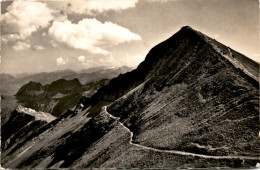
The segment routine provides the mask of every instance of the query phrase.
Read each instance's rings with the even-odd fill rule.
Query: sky
[[[256,61],[260,62],[259,4],[259,0],[64,0],[34,1],[19,0],[15,1],[1,1],[1,14],[0,18],[1,26],[1,56],[0,73],[18,74],[25,73],[48,72],[58,70],[69,69],[77,71],[91,67],[103,66],[114,67],[119,67],[125,65],[132,67],[137,65],[144,60],[146,55],[152,47],[170,37],[184,26],[188,25],[197,30],[213,38]]]

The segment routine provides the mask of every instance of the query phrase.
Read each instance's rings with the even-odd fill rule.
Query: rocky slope
[[[11,114],[10,119],[2,126],[1,131],[2,149],[8,149],[12,146],[18,141],[25,138],[30,134],[31,134],[33,130],[37,131],[37,128],[39,128],[46,124],[51,122],[57,118],[48,113],[40,112],[36,112],[35,110],[28,108],[22,107],[24,106],[19,105]]]
[[[148,54],[145,60],[133,71],[119,76],[111,80],[108,85],[102,87],[91,97],[81,99],[74,110],[69,110],[59,118],[33,132],[15,143],[11,149],[3,149],[2,160],[3,167],[14,168],[60,168],[64,167],[81,168],[167,168],[210,167],[253,167],[260,161],[259,154],[259,74],[258,70],[259,64],[189,27],[184,27],[167,40],[154,47]]]
[[[11,95],[5,95],[1,94],[1,109],[0,107],[1,113],[1,125],[3,125],[8,120],[11,115],[10,113],[18,106],[17,102],[15,98],[15,96]]]

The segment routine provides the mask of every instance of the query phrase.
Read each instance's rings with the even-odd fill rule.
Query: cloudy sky
[[[100,66],[113,66],[117,67],[122,65],[135,66],[141,62],[152,47],[174,34],[183,26],[188,25],[200,31],[255,60],[260,62],[259,25],[259,0],[101,0],[29,1],[20,1],[4,1],[1,2],[1,61],[0,73],[6,73],[17,74],[27,72],[27,73],[67,69],[78,70],[91,67]]]

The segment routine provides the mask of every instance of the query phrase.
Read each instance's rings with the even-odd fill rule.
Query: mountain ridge
[[[120,75],[117,79],[121,78],[124,83],[123,86],[126,86],[126,89],[128,89],[127,86],[132,83],[131,81],[136,82],[131,79],[136,79],[132,77],[138,77],[136,85],[138,85],[138,82],[140,82],[144,80],[146,76],[150,76],[145,74],[153,65],[153,60],[157,60],[159,59],[153,56],[156,56],[161,51],[165,51],[171,45],[171,41],[175,41],[173,40],[181,36],[186,35],[190,36],[191,39],[195,39],[197,38],[203,42],[201,43],[209,44],[213,49],[212,44],[211,45],[208,41],[208,37],[210,39],[209,37],[197,31],[196,31],[189,26],[184,26],[175,34],[166,40],[160,43],[151,49],[147,55],[145,59],[137,68],[137,69],[130,72],[128,74]],[[104,91],[106,91],[106,88],[110,90],[112,90],[107,86],[117,86],[117,84],[123,85],[122,84],[113,81],[117,81],[114,79],[112,79],[109,84],[101,89],[93,96],[94,98],[94,104],[96,100],[97,101],[98,101],[102,98],[97,94],[99,93],[103,95]],[[252,76],[245,73],[248,76],[259,82],[259,78],[255,78],[257,73],[259,76],[259,71],[258,69],[260,66],[257,62],[252,61],[254,64],[254,70],[258,70]],[[111,100],[112,101],[122,96],[122,94],[115,94],[116,97]],[[251,61],[252,60],[245,56],[242,56],[247,59]],[[146,66],[148,65],[144,62],[151,64],[151,66]],[[228,60],[233,66],[234,64]],[[114,89],[121,89],[118,87]],[[139,68],[141,71],[138,72]],[[164,44],[170,44],[168,45],[164,46],[166,45]],[[127,79],[123,77],[128,77]],[[156,74],[154,73],[149,73],[152,74]],[[222,46],[224,46],[223,43]]]

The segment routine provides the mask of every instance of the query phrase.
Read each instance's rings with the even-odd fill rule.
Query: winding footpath
[[[130,145],[132,145],[141,148],[145,150],[149,150],[157,152],[170,153],[180,155],[190,156],[203,158],[208,159],[233,159],[250,160],[259,160],[260,162],[260,157],[241,156],[237,155],[221,156],[206,155],[193,153],[180,151],[174,150],[167,150],[159,149],[142,145],[134,143],[133,140],[133,132],[131,132],[129,128],[125,126],[122,122],[118,121],[121,119],[118,117],[116,117],[107,112],[107,106],[105,106],[101,109],[112,118],[119,122],[120,126],[121,126],[130,133],[130,142],[129,140]]]

